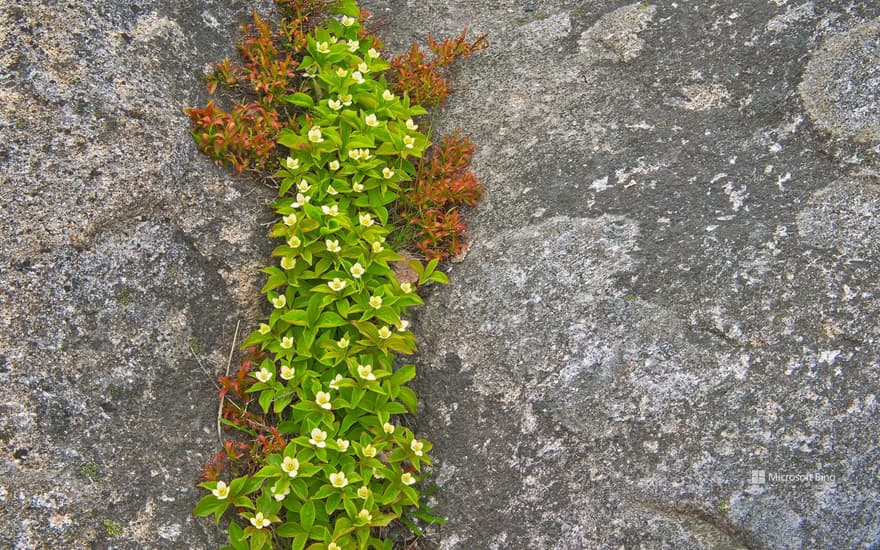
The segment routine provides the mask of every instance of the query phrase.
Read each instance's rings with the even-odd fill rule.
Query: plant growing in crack
[[[265,169],[278,162],[273,178],[278,187],[270,236],[278,240],[263,290],[271,313],[241,344],[247,354],[236,373],[220,377],[221,423],[239,436],[223,441],[224,448],[206,468],[205,494],[193,513],[218,519],[230,511],[229,547],[235,550],[283,547],[298,549],[393,548],[385,533],[392,522],[406,524],[418,535],[416,520],[442,522],[423,501],[431,444],[402,423],[401,415],[416,413],[417,398],[407,384],[416,374],[414,365],[397,363],[396,354],[412,354],[417,347],[406,310],[423,302],[416,292],[423,285],[448,281],[437,268],[439,259],[463,250],[464,225],[457,211],[459,204],[475,205],[483,190],[468,169],[474,146],[457,132],[433,146],[421,130],[428,112],[419,102],[439,106],[451,89],[444,72],[451,62],[486,46],[485,36],[468,43],[465,32],[452,41],[430,41],[431,61],[415,46],[405,55],[386,61],[379,40],[364,29],[365,15],[354,0],[276,0],[282,17],[277,29],[256,14],[239,49],[245,62],[239,67],[225,60],[208,79],[211,92],[220,87],[244,90],[247,97],[227,112],[212,101],[205,108],[187,110],[194,123],[193,136],[201,150],[238,171]],[[401,280],[394,269],[406,260],[391,244],[394,219],[416,226],[417,243],[429,262],[408,261],[414,280]]]

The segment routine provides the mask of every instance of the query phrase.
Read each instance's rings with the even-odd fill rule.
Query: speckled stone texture
[[[742,548],[876,548],[880,543],[878,396],[880,392],[880,214],[877,76],[877,3],[774,0],[661,2],[498,0],[366,0],[391,51],[402,51],[413,41],[459,34],[462,27],[489,34],[491,48],[457,65],[458,91],[435,119],[435,133],[460,127],[479,145],[474,167],[488,188],[483,205],[469,215],[473,245],[464,261],[449,266],[451,285],[426,289],[428,304],[416,314],[421,412],[414,421],[419,434],[434,441],[436,507],[451,521],[429,535],[443,549]],[[208,377],[223,370],[237,320],[250,325],[261,316],[259,267],[265,262],[266,189],[214,167],[194,150],[182,108],[205,100],[198,76],[208,63],[231,53],[239,22],[268,3],[163,0],[42,3],[31,0],[0,5],[0,217],[5,233],[0,254],[0,548],[218,548],[223,534],[209,521],[191,519],[198,467],[216,451],[214,390]]]
[[[417,389],[424,402],[419,431],[435,441],[437,506],[451,521],[433,533],[443,549],[722,548],[873,548],[880,544],[878,397],[880,393],[880,200],[877,128],[877,4],[768,1],[720,2],[378,1],[366,2],[386,22],[388,45],[399,50],[414,39],[455,34],[462,27],[489,34],[491,48],[462,63],[456,72],[459,91],[439,115],[437,132],[461,126],[479,146],[474,166],[488,188],[485,202],[469,216],[474,244],[464,262],[450,266],[451,284],[432,291],[414,326],[422,336]]]
[[[94,1],[44,2],[30,0],[0,3],[0,215],[3,232],[0,257],[0,547],[20,549],[145,548],[219,548],[223,537],[210,521],[194,520],[190,513],[200,494],[195,485],[201,465],[216,452],[216,391],[209,380],[224,368],[238,320],[248,325],[259,315],[259,268],[265,259],[265,190],[249,181],[238,181],[195,151],[183,108],[206,101],[200,77],[208,63],[233,54],[239,26],[253,8],[270,6],[241,1],[145,2]]]

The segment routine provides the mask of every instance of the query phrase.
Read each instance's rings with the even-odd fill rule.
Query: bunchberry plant
[[[277,240],[263,289],[271,314],[243,342],[247,354],[235,375],[220,377],[221,422],[240,436],[224,441],[224,449],[206,468],[205,494],[193,513],[218,519],[229,512],[229,548],[235,549],[392,549],[392,540],[382,537],[383,529],[397,520],[419,531],[413,520],[440,521],[424,503],[422,488],[432,444],[401,423],[401,415],[416,412],[417,399],[407,384],[415,375],[414,365],[398,365],[395,354],[412,354],[417,347],[405,315],[409,307],[423,303],[416,289],[431,282],[446,283],[446,276],[435,268],[442,253],[431,254],[432,245],[454,253],[461,243],[449,235],[463,233],[463,226],[441,220],[459,204],[475,204],[483,190],[466,168],[474,147],[457,133],[432,148],[420,125],[428,111],[413,100],[407,88],[386,79],[392,65],[381,56],[381,43],[362,29],[363,16],[354,0],[276,0],[283,17],[277,29],[256,15],[239,49],[244,61],[240,67],[224,60],[209,80],[209,88],[241,89],[243,97],[228,113],[211,102],[205,108],[187,110],[194,122],[193,136],[203,152],[239,171],[272,167],[279,191],[272,207],[277,216],[269,235]],[[426,264],[410,261],[415,281],[399,280],[394,267],[405,259],[389,244],[389,217],[431,220],[431,245],[420,246],[431,259]],[[451,59],[476,48],[460,42],[443,55]]]

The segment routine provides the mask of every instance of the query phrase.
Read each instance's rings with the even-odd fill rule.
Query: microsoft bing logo
[[[766,482],[766,470],[751,470],[751,478],[750,483],[753,485],[764,485]]]

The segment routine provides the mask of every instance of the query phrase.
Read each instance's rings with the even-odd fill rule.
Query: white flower
[[[272,521],[264,517],[262,512],[257,512],[257,514],[249,520],[252,525],[257,529],[261,529],[269,525]]]
[[[328,206],[326,205],[322,205],[322,212],[326,215],[333,217],[337,216],[339,212],[337,205]]]
[[[379,253],[381,252],[385,249],[380,241],[376,241],[372,243],[372,249],[374,253]]]
[[[348,40],[347,43],[349,51],[353,53],[354,52],[358,50],[359,46],[360,45],[358,40]]]
[[[286,304],[286,296],[283,294],[271,299],[271,303],[273,304],[274,308],[279,309],[283,308]]]
[[[352,187],[353,191],[357,192],[361,192],[365,189],[364,188],[363,184],[359,183],[354,183]]]
[[[375,468],[373,468],[372,473],[375,478],[380,479],[385,479],[385,476]]]
[[[323,448],[326,447],[326,443],[327,433],[319,428],[315,428],[311,430],[310,436],[309,443],[319,448]]]
[[[359,279],[366,271],[362,265],[357,261],[351,268],[350,272],[354,278]]]
[[[311,186],[305,178],[304,178],[297,184],[297,188],[300,193],[306,193],[311,187]]]
[[[346,281],[340,280],[339,278],[335,278],[327,283],[330,289],[334,291],[340,291],[344,289],[346,285]]]
[[[349,448],[350,442],[347,440],[340,438],[336,440],[337,447],[340,452],[345,452]]]
[[[315,396],[315,402],[323,409],[328,410],[332,410],[331,398],[330,394],[322,391],[318,391]]]
[[[408,136],[404,136],[403,141],[406,148],[411,149],[414,147],[415,140],[412,136],[406,135]]]
[[[354,97],[350,94],[340,94],[339,98],[343,103],[344,106],[350,106]]]
[[[385,179],[389,179],[394,176],[394,172],[391,168],[387,167],[385,167],[382,172]]]
[[[378,329],[378,336],[382,339],[388,339],[392,334],[392,332],[388,326],[382,326],[382,327]]]
[[[383,431],[387,434],[392,434],[395,430],[395,426],[389,422],[385,422],[383,425]]]
[[[370,297],[369,301],[369,305],[375,309],[380,309],[382,305],[383,301],[382,297],[377,295],[374,295]]]
[[[347,70],[343,68],[339,67],[341,68],[337,68],[336,72],[337,76],[341,77],[345,77],[347,74]]]
[[[298,193],[296,197],[296,201],[290,206],[297,208],[302,206],[310,202],[311,197],[306,196],[302,193]]]
[[[261,382],[266,383],[270,381],[272,377],[272,373],[264,367],[255,373],[254,372],[254,377]]]
[[[296,259],[290,256],[286,256],[281,259],[280,264],[282,268],[286,270],[290,270],[294,268],[296,264]]]
[[[324,141],[322,134],[321,128],[318,126],[313,126],[308,132],[308,140],[314,143],[319,143]]]
[[[338,374],[337,374],[335,378],[329,383],[329,387],[335,390],[339,390],[339,388],[338,381],[339,383],[343,379],[342,375]]]
[[[290,170],[295,170],[299,168],[299,160],[288,156],[285,161],[285,166]]]
[[[406,485],[411,485],[415,483],[416,481],[415,477],[410,473],[406,472],[401,475],[401,482]]]
[[[338,472],[329,474],[329,480],[332,486],[336,488],[343,488],[349,484],[344,472]]]
[[[338,192],[334,187],[332,184],[330,185],[328,185],[327,192],[330,195],[336,195],[339,193]]]
[[[384,100],[389,101],[393,100],[395,96],[394,95],[390,90],[386,89],[383,92],[382,96]]]
[[[270,325],[263,323],[262,322],[259,326],[258,331],[260,334],[264,335],[268,334],[271,330],[271,329]]]
[[[285,456],[281,464],[281,468],[289,477],[293,478],[297,476],[299,467],[300,467],[299,462],[295,457]]]
[[[338,38],[335,36],[331,35],[329,39],[331,44],[335,44],[338,42]]]
[[[216,488],[212,490],[212,494],[219,500],[223,500],[227,498],[229,494],[229,488],[225,482],[221,480],[217,482]]]
[[[377,454],[377,449],[371,444],[367,444],[363,449],[363,455],[368,458],[374,458]]]
[[[376,376],[372,372],[372,365],[358,365],[357,367],[358,375],[362,378],[369,381],[376,381]]]
[[[380,124],[375,114],[370,114],[365,117],[365,121],[366,125],[372,127],[376,127]]]
[[[287,243],[291,248],[298,248],[301,244],[301,240],[298,236],[294,235],[293,235],[288,238]]]
[[[280,377],[285,380],[291,380],[295,375],[295,369],[287,365],[283,365],[281,368]]]
[[[340,164],[338,160],[333,160],[328,164],[328,168],[332,171],[336,171],[340,168]]]
[[[362,72],[363,73],[367,73],[369,72],[369,68],[367,64],[364,62],[362,62],[358,64],[358,70]]]
[[[366,499],[370,496],[370,491],[368,487],[367,486],[363,486],[359,488],[357,492],[357,496],[362,499]]]
[[[400,288],[404,293],[408,293],[412,292],[412,287],[411,283],[407,282],[403,282],[405,283],[400,284]]]
[[[342,250],[339,244],[339,240],[326,239],[325,242],[326,250],[330,252],[337,253]]]
[[[291,226],[297,223],[298,219],[295,213],[290,214],[282,217],[282,220],[285,226]]]
[[[354,71],[351,76],[354,81],[358,84],[362,84],[366,81],[364,79],[361,71]]]
[[[410,118],[405,122],[406,126],[408,130],[414,131],[418,129],[418,125],[414,123],[414,119]]]
[[[420,457],[423,456],[423,448],[424,446],[422,442],[416,439],[413,439],[410,445],[411,449],[415,455]]]
[[[358,519],[359,519],[365,522],[368,522],[372,520],[372,516],[370,512],[366,509],[362,509],[358,514]]]
[[[285,500],[286,496],[290,494],[290,486],[285,487],[284,491],[280,493],[276,493],[274,485],[270,489],[272,493],[275,500],[279,502]]]
[[[336,110],[341,110],[343,106],[341,101],[332,99],[328,99],[328,105],[331,109]]]
[[[369,213],[359,213],[359,224],[365,227],[369,227],[373,225],[374,221]]]
[[[290,336],[283,336],[280,343],[281,348],[286,349],[290,349],[293,347],[294,343],[294,338]]]
[[[330,49],[329,48],[329,44],[326,42],[318,42],[316,46],[317,51],[320,53],[329,53]]]
[[[330,542],[327,547],[327,550],[342,550],[342,548],[335,542]]]
[[[402,332],[406,331],[410,324],[411,323],[407,320],[402,319],[399,326],[397,328],[398,332]]]
[[[348,150],[348,155],[350,159],[357,160],[360,156],[360,149],[355,148]]]
[[[368,57],[375,58],[379,57],[379,54],[374,48],[370,48],[367,53]]]
[[[342,25],[347,27],[352,25],[355,23],[355,19],[352,17],[347,16],[343,16],[341,20]]]
[[[337,341],[338,348],[339,347],[343,349],[347,348],[350,342],[348,338],[346,337],[342,337],[341,339]],[[337,375],[340,379],[341,379],[341,375]]]

